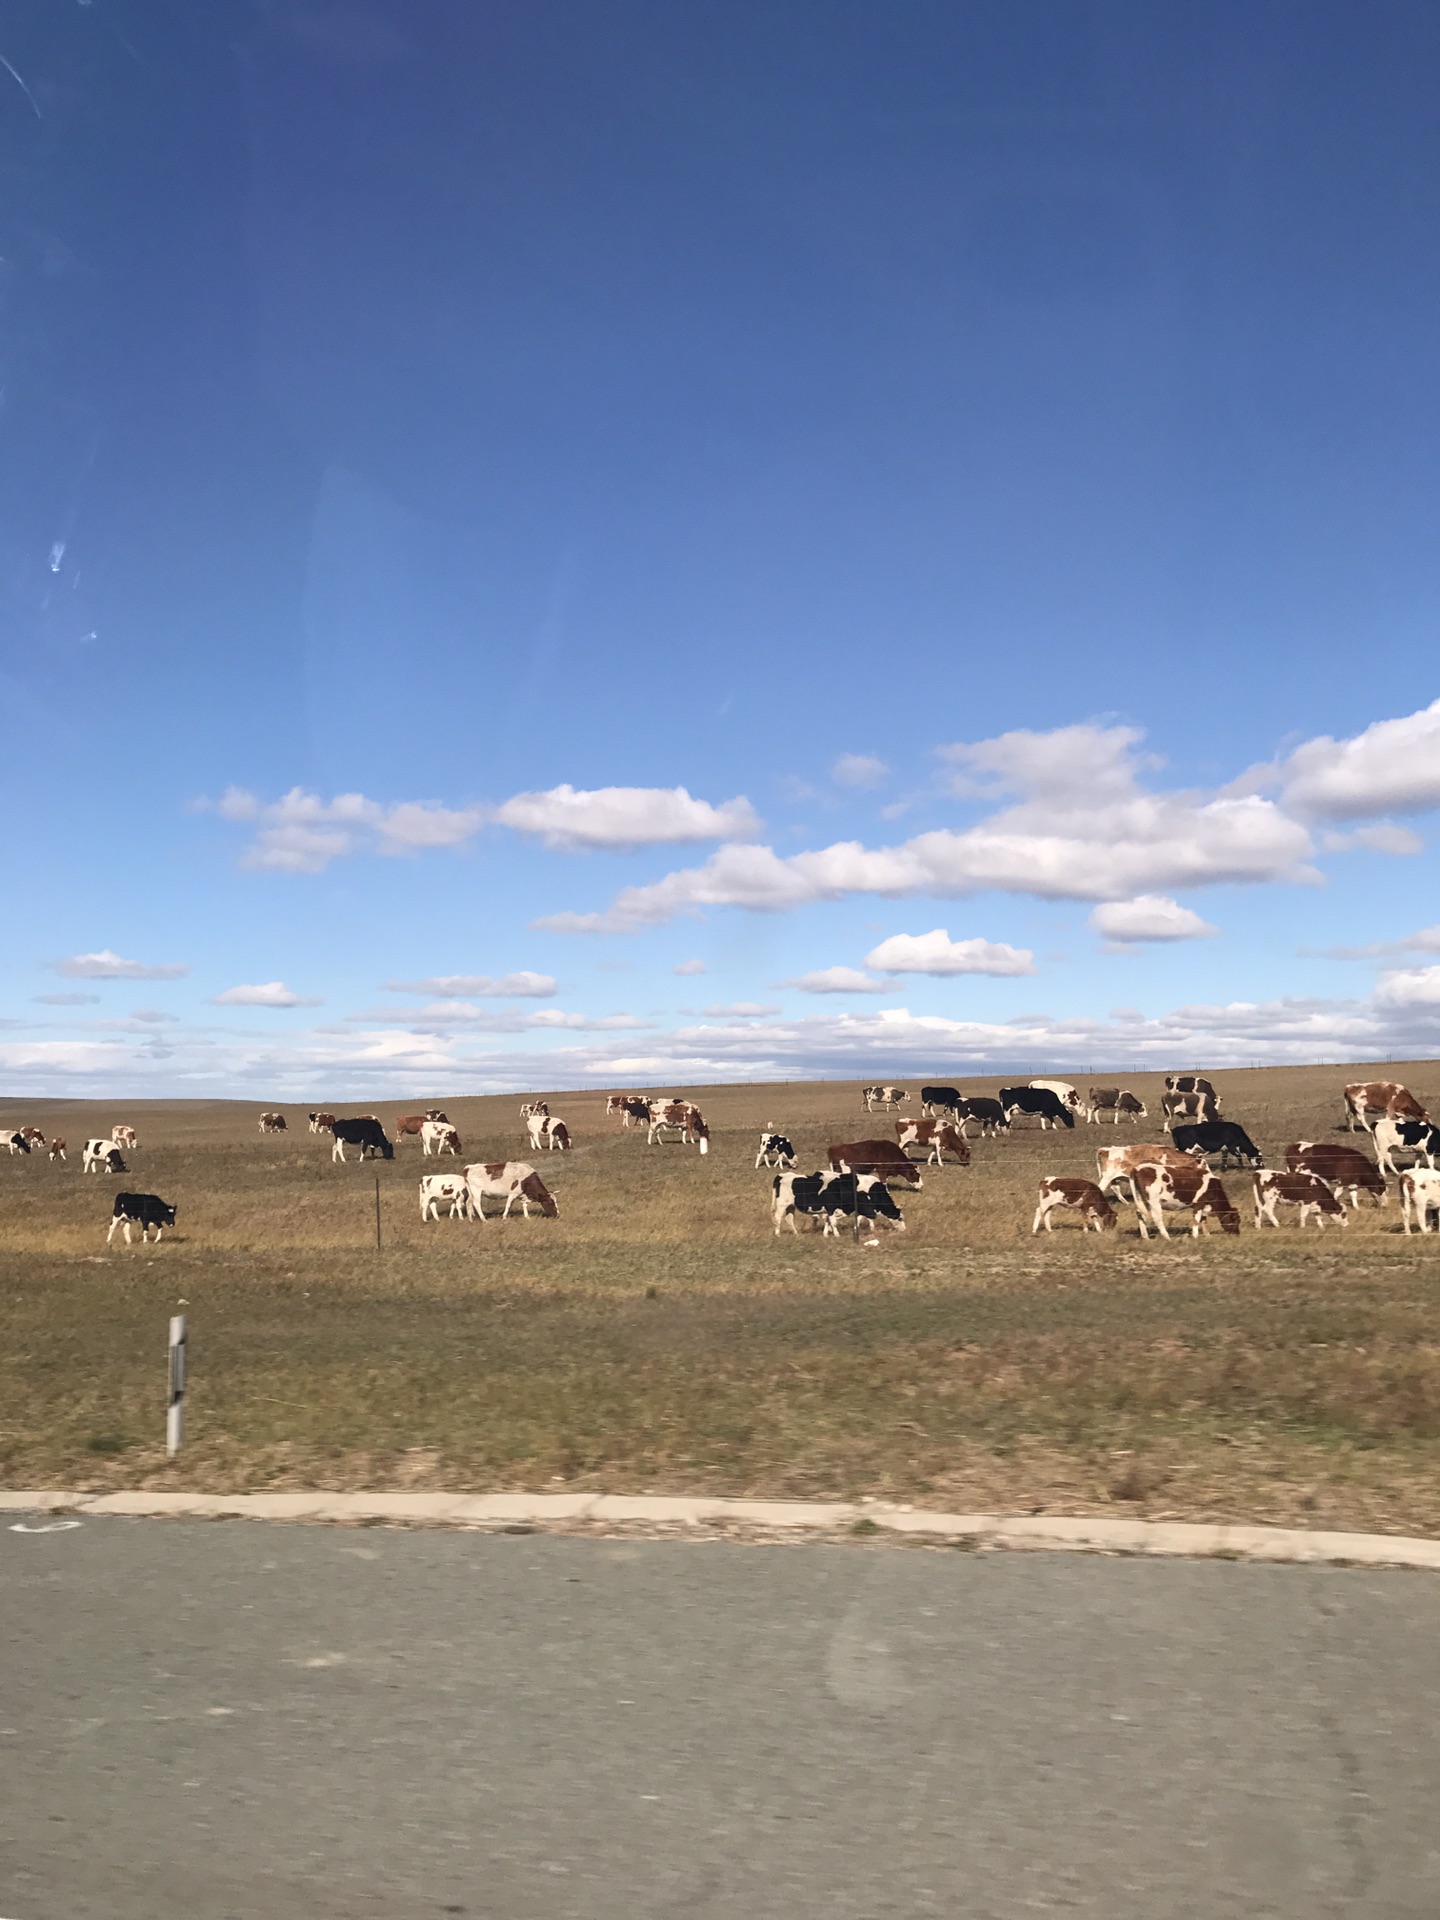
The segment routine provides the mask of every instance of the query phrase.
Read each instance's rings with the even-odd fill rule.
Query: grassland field
[[[1242,1237],[1141,1243],[1127,1208],[1119,1235],[1030,1234],[1038,1178],[1093,1171],[1097,1145],[1159,1138],[1159,1075],[1119,1074],[1151,1107],[1138,1127],[1087,1126],[974,1140],[969,1168],[926,1169],[921,1192],[899,1195],[908,1226],[876,1245],[771,1232],[768,1173],[753,1169],[761,1129],[772,1124],[795,1140],[802,1170],[824,1165],[828,1142],[891,1133],[894,1117],[863,1114],[858,1082],[647,1089],[696,1098],[712,1127],[712,1151],[647,1142],[604,1115],[604,1091],[545,1095],[576,1141],[569,1155],[529,1153],[515,1096],[314,1103],[3,1101],[0,1122],[64,1134],[70,1160],[0,1156],[0,1484],[15,1487],[593,1489],[892,1499],[953,1510],[1095,1512],[1440,1533],[1440,1237],[1401,1234],[1396,1192],[1340,1230],[1252,1229],[1247,1175],[1224,1176],[1243,1213]],[[559,1219],[420,1222],[418,1176],[445,1167],[407,1140],[391,1162],[332,1164],[330,1138],[306,1131],[308,1105],[382,1117],[440,1105],[461,1130],[467,1159],[532,1159],[557,1194]],[[1272,1166],[1293,1138],[1343,1139],[1340,1088],[1350,1078],[1395,1077],[1440,1106],[1440,1063],[1217,1072],[1223,1115],[1245,1124]],[[166,1319],[183,1301],[190,1328],[189,1443],[174,1463],[162,1452]],[[115,1187],[159,1193],[180,1211],[161,1245],[104,1245]],[[140,1134],[125,1177],[82,1174],[79,1142],[127,1120]],[[260,1136],[263,1105],[286,1112],[289,1132]],[[382,1192],[383,1246],[374,1247],[375,1180]],[[964,1079],[965,1092],[994,1093],[999,1081]]]

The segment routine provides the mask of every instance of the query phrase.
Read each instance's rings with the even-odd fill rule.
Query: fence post
[[[186,1387],[187,1324],[185,1315],[175,1315],[169,1321],[168,1384],[166,1427],[166,1455],[173,1457],[182,1446],[184,1427],[184,1403]]]

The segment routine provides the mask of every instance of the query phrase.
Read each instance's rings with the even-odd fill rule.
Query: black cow
[[[1042,1130],[1060,1123],[1071,1130],[1074,1126],[1074,1114],[1058,1095],[1048,1089],[1021,1087],[1000,1089],[999,1102],[1007,1122],[1012,1122],[1016,1113],[1039,1117]]]
[[[904,1228],[902,1213],[878,1176],[818,1172],[806,1175],[778,1173],[773,1180],[772,1220],[777,1237],[787,1219],[793,1233],[798,1233],[795,1216],[798,1212],[820,1218],[824,1235],[839,1234],[841,1220],[856,1217],[873,1223],[879,1217]]]
[[[938,1110],[954,1111],[959,1108],[962,1096],[957,1088],[937,1085],[921,1087],[922,1112],[928,1115],[934,1115]]]
[[[963,1128],[964,1122],[971,1121],[976,1123],[982,1135],[1009,1129],[1009,1121],[999,1101],[989,1097],[978,1096],[961,1098],[955,1110]]]
[[[345,1149],[346,1144],[359,1146],[361,1160],[376,1154],[386,1160],[394,1159],[394,1148],[377,1119],[371,1115],[350,1119],[336,1119],[330,1127],[334,1138],[332,1160],[346,1161]]]
[[[777,1165],[786,1169],[793,1169],[796,1162],[795,1148],[787,1137],[779,1133],[768,1130],[762,1133],[760,1147],[754,1167]]]
[[[131,1244],[131,1223],[142,1226],[142,1242],[148,1241],[150,1228],[154,1227],[157,1244],[165,1226],[175,1226],[177,1209],[154,1195],[124,1192],[115,1195],[111,1224],[105,1240],[108,1246],[117,1227],[123,1226],[125,1244]]]
[[[1213,1120],[1195,1124],[1174,1126],[1171,1137],[1176,1148],[1183,1152],[1190,1152],[1197,1148],[1207,1157],[1220,1153],[1220,1171],[1225,1171],[1233,1158],[1237,1166],[1247,1164],[1257,1168],[1264,1165],[1262,1156],[1243,1128],[1236,1122]]]

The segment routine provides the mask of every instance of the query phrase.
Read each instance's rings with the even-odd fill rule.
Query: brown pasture
[[[803,1171],[823,1166],[828,1142],[892,1133],[893,1118],[863,1115],[857,1083],[643,1089],[695,1097],[712,1125],[712,1152],[658,1145],[604,1115],[605,1092],[543,1094],[577,1142],[571,1154],[529,1154],[516,1096],[467,1098],[428,1088],[396,1102],[323,1103],[342,1113],[446,1110],[474,1159],[531,1158],[559,1198],[559,1220],[420,1223],[418,1175],[455,1169],[406,1140],[391,1163],[331,1165],[329,1137],[307,1133],[307,1103],[6,1101],[0,1124],[34,1123],[71,1141],[70,1163],[0,1155],[0,1484],[11,1486],[582,1488],[819,1497],[873,1495],[955,1510],[1105,1512],[1440,1533],[1440,1238],[1402,1235],[1395,1193],[1341,1230],[1253,1230],[1246,1174],[1223,1176],[1243,1215],[1242,1238],[1140,1243],[1127,1207],[1117,1235],[1029,1235],[1039,1177],[1093,1172],[1097,1145],[1159,1138],[1157,1074],[1096,1074],[1075,1082],[1131,1085],[1152,1109],[1146,1122],[975,1140],[970,1168],[926,1169],[919,1194],[898,1193],[908,1226],[875,1246],[770,1232],[768,1173],[752,1168],[761,1129],[771,1124],[795,1140]],[[1440,1110],[1440,1065],[1216,1072],[1224,1116],[1244,1123],[1272,1166],[1295,1137],[1340,1139],[1342,1083],[1394,1076]],[[182,1300],[191,1322],[190,1442],[177,1464],[162,1456],[165,1321]],[[179,1206],[178,1229],[157,1248],[103,1244],[116,1185],[156,1193]],[[74,1146],[123,1119],[140,1132],[126,1177],[82,1175]],[[286,1112],[288,1133],[259,1135],[264,1107]],[[383,1247],[374,1248],[375,1179],[382,1193]],[[959,1079],[966,1092],[993,1092],[999,1082]]]

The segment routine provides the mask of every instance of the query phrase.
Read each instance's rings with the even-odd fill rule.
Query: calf
[[[1398,1174],[1401,1170],[1395,1160],[1395,1153],[1404,1149],[1413,1154],[1429,1168],[1434,1169],[1440,1148],[1440,1129],[1427,1120],[1379,1118],[1371,1129],[1380,1168],[1383,1173]]]
[[[971,1151],[959,1127],[949,1120],[920,1119],[915,1121],[896,1120],[897,1142],[903,1152],[916,1145],[928,1148],[926,1164],[944,1165],[944,1152],[951,1151],[958,1165],[970,1165]]]
[[[1190,1209],[1192,1216],[1191,1237],[1200,1238],[1206,1221],[1214,1220],[1225,1234],[1239,1235],[1239,1216],[1218,1178],[1204,1166],[1190,1160],[1187,1165],[1142,1165],[1135,1170],[1131,1181],[1141,1238],[1149,1238],[1146,1213],[1162,1238],[1169,1236],[1164,1217],[1166,1211]]]
[[[433,1150],[437,1155],[449,1153],[458,1157],[462,1149],[462,1143],[457,1130],[446,1122],[426,1120],[421,1129],[422,1148],[424,1156],[428,1157]]]
[[[1093,1228],[1098,1232],[1115,1229],[1116,1217],[1109,1198],[1092,1182],[1084,1178],[1048,1177],[1041,1180],[1039,1187],[1039,1201],[1032,1224],[1032,1234],[1037,1233],[1043,1224],[1047,1232],[1053,1232],[1053,1214],[1068,1209],[1079,1214],[1082,1232]]]
[[[1161,1111],[1166,1127],[1172,1130],[1177,1119],[1197,1122],[1203,1124],[1216,1122],[1218,1115],[1218,1105],[1213,1094],[1196,1090],[1187,1092],[1166,1092],[1161,1098]]]
[[[112,1218],[105,1242],[109,1245],[117,1227],[123,1227],[125,1244],[130,1245],[132,1223],[142,1227],[142,1243],[148,1242],[150,1228],[155,1228],[155,1239],[158,1244],[165,1226],[174,1227],[178,1210],[155,1195],[121,1192],[115,1195]]]
[[[968,1122],[975,1122],[982,1136],[1009,1129],[1010,1123],[999,1101],[989,1097],[977,1096],[962,1098],[956,1110],[958,1121],[963,1131]]]
[[[532,1150],[566,1151],[570,1149],[571,1141],[566,1124],[560,1118],[546,1114],[530,1114],[526,1122],[529,1144]]]
[[[1103,1114],[1109,1114],[1113,1125],[1118,1125],[1122,1114],[1138,1123],[1138,1118],[1147,1116],[1147,1109],[1137,1096],[1125,1089],[1092,1087],[1088,1091],[1088,1101],[1083,1113],[1088,1122],[1098,1124]]]
[[[1366,1083],[1351,1083],[1343,1089],[1347,1129],[1354,1132],[1357,1122],[1366,1131],[1373,1129],[1372,1115],[1394,1120],[1429,1120],[1427,1112],[1410,1091],[1400,1083],[1378,1081]]]
[[[1220,1156],[1220,1171],[1226,1170],[1232,1158],[1237,1166],[1248,1164],[1254,1167],[1263,1166],[1263,1157],[1244,1129],[1236,1122],[1211,1120],[1198,1124],[1175,1125],[1171,1131],[1175,1147],[1182,1152],[1197,1153],[1207,1158],[1217,1152]]]
[[[259,1130],[262,1135],[287,1130],[287,1124],[283,1112],[262,1112],[259,1121]]]
[[[433,1218],[438,1220],[440,1203],[449,1202],[449,1218],[466,1218],[470,1212],[469,1191],[465,1175],[461,1174],[434,1174],[421,1177],[419,1185],[421,1220],[426,1221]]]
[[[953,1115],[960,1105],[961,1097],[959,1090],[949,1086],[922,1086],[920,1093],[923,1114],[933,1116],[942,1111]]]
[[[1255,1224],[1258,1230],[1266,1223],[1278,1228],[1277,1206],[1282,1203],[1295,1205],[1299,1212],[1299,1224],[1302,1229],[1312,1215],[1318,1227],[1323,1228],[1328,1217],[1342,1225],[1349,1224],[1345,1208],[1326,1181],[1309,1171],[1257,1171],[1253,1176],[1254,1190]]]
[[[878,1174],[886,1180],[894,1179],[903,1181],[916,1190],[922,1187],[923,1181],[919,1169],[896,1143],[886,1140],[866,1140],[828,1146],[827,1153],[831,1168],[836,1172],[860,1174]]]
[[[501,1218],[508,1218],[515,1201],[520,1200],[523,1216],[528,1220],[531,1203],[535,1205],[545,1218],[558,1218],[558,1204],[533,1167],[527,1163],[505,1162],[501,1163],[473,1163],[463,1170],[473,1215],[483,1222],[486,1218],[483,1205],[484,1198],[504,1199],[505,1205]]]
[[[999,1102],[1007,1123],[1013,1123],[1016,1114],[1039,1118],[1041,1130],[1060,1125],[1073,1130],[1075,1113],[1051,1088],[1012,1087],[1000,1089]]]
[[[66,1150],[66,1142],[64,1138],[59,1136],[54,1136],[51,1140],[48,1152],[50,1161],[65,1161],[67,1157]]]
[[[755,1168],[777,1166],[785,1169],[794,1169],[796,1162],[795,1150],[789,1138],[772,1130],[761,1134],[760,1149],[755,1161]]]
[[[87,1173],[91,1171],[117,1173],[129,1171],[114,1139],[93,1139],[85,1141],[82,1156],[83,1171]]]
[[[332,1161],[346,1162],[345,1146],[352,1145],[359,1147],[361,1160],[377,1155],[386,1160],[394,1159],[394,1146],[385,1134],[378,1120],[373,1116],[359,1116],[351,1119],[333,1118],[329,1129],[333,1136]]]
[[[1348,1192],[1352,1209],[1358,1208],[1360,1191],[1371,1193],[1379,1206],[1387,1205],[1388,1197],[1384,1174],[1359,1150],[1341,1143],[1299,1141],[1285,1147],[1285,1159],[1288,1170],[1310,1173],[1321,1179],[1342,1198]]]
[[[1407,1236],[1412,1230],[1412,1219],[1420,1233],[1430,1232],[1429,1217],[1432,1212],[1440,1216],[1440,1173],[1433,1169],[1410,1168],[1400,1175],[1401,1206],[1402,1222]],[[1440,1217],[1437,1217],[1437,1230],[1440,1230]]]

